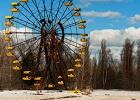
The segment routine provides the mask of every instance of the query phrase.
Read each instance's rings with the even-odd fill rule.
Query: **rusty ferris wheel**
[[[6,28],[4,32],[4,40],[7,44],[5,48],[6,50],[6,56],[12,59],[11,66],[13,71],[21,71],[22,75],[21,79],[26,82],[31,80],[33,86],[46,86],[49,88],[53,88],[59,86],[65,86],[67,85],[66,81],[70,78],[75,78],[75,69],[78,69],[82,67],[82,57],[85,53],[85,49],[88,41],[88,34],[85,33],[86,24],[86,20],[83,20],[81,16],[81,9],[77,7],[73,4],[72,0],[19,0],[19,1],[11,3],[11,10],[12,14],[5,17],[5,24]],[[26,59],[25,55],[30,52],[32,52],[34,60],[34,65],[30,64]],[[25,47],[20,48],[23,44]],[[23,61],[27,63],[23,64]]]

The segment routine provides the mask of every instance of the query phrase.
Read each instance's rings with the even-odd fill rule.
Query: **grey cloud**
[[[112,11],[101,12],[93,11],[89,11],[85,12],[82,12],[82,16],[91,17],[95,17],[108,18],[118,18],[123,17],[120,12]]]

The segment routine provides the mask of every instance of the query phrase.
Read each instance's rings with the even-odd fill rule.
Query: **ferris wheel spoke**
[[[66,29],[71,28],[77,25],[70,25],[66,27],[63,28]],[[59,31],[58,32],[62,30],[58,29],[55,31]]]
[[[70,56],[71,55],[66,52],[66,50],[64,50],[64,47],[62,47],[62,50],[63,50],[63,54],[67,55],[65,57],[67,58],[62,58],[61,61],[62,62],[61,72],[63,75],[64,79],[63,79],[65,83],[68,81],[68,78],[67,78],[67,70],[70,68],[70,66],[72,63],[71,61],[72,61],[72,59],[69,59]],[[69,64],[66,62],[69,61]],[[70,60],[70,61],[69,60]],[[70,65],[69,65],[70,64]],[[73,66],[73,65],[72,66]]]
[[[28,26],[25,24],[15,20],[12,21],[15,22],[19,24],[29,28],[37,31],[38,32],[40,32],[40,30],[38,30],[30,26]]]
[[[65,15],[66,12],[68,8],[68,6],[66,8],[63,13],[60,19],[58,20],[60,21],[69,15],[73,10],[70,10],[70,12],[68,12],[67,14]],[[65,16],[64,16],[65,15]]]
[[[64,29],[68,29],[68,28],[76,26],[76,24],[72,24],[74,25],[69,25],[64,27]]]
[[[41,37],[40,35],[38,36],[37,36],[27,40],[21,42],[13,45],[11,46],[17,47],[15,46],[21,45],[25,43],[33,41]]]
[[[50,9],[49,20],[51,16],[51,19],[53,19],[53,12],[52,14],[54,0],[51,0]]]
[[[78,25],[78,22],[73,22],[75,23],[72,23],[68,25],[64,26],[64,30],[65,29]],[[58,28],[55,30],[58,31],[58,29],[61,30]]]
[[[40,34],[40,32],[26,32],[28,31],[24,32],[21,32],[17,31],[19,32],[13,31],[12,32],[12,33],[17,34]]]
[[[71,10],[71,11],[64,16],[65,17],[62,16],[59,20],[59,22],[66,18],[73,10]],[[61,24],[64,24],[70,19],[74,16],[72,14],[70,17],[65,20],[66,21]],[[56,26],[57,25],[53,26],[56,27]],[[66,9],[68,9],[67,7]],[[64,12],[64,14],[65,14],[65,13]]]
[[[33,43],[35,44],[31,45],[34,46],[36,44],[35,48],[33,48],[29,47],[25,52],[28,52],[30,50],[33,52],[37,53],[38,52],[34,52],[41,46],[39,45],[41,44],[37,43],[40,39],[37,39],[39,40],[35,40],[37,41]],[[38,72],[38,69],[36,68],[35,67],[35,72],[39,73]],[[36,62],[35,65],[39,65],[41,64]],[[41,49],[41,54],[43,52]],[[35,57],[36,57],[36,56],[35,55]]]
[[[18,48],[19,54],[19,56],[15,56],[16,60],[17,59],[21,58],[19,57],[24,58],[25,54],[24,55],[21,49],[22,48]]]
[[[82,47],[82,45],[77,43],[77,42],[71,40],[65,37],[64,42],[67,43],[68,43],[74,46],[77,47],[77,45],[81,45]],[[61,37],[59,36],[58,36],[59,38],[58,37],[59,41]],[[76,46],[74,45],[75,43],[76,45]],[[71,44],[71,43],[72,43],[73,44]]]
[[[72,12],[73,10],[70,11],[71,15],[71,16],[67,18],[66,19],[63,23],[64,24],[72,18],[73,16]],[[74,22],[76,22],[75,19]],[[68,9],[70,10],[69,7]],[[74,19],[74,18],[73,17],[73,19]]]
[[[32,47],[41,39],[39,38],[35,40],[34,43],[33,42],[30,46],[29,44],[27,50],[24,51],[26,52],[31,49],[33,51],[37,49],[38,45],[33,49]]]
[[[46,6],[46,0],[42,0],[43,5],[44,9],[44,17],[45,19],[47,14],[47,18],[49,18]]]
[[[25,14],[21,12],[21,13],[29,22],[27,23],[31,22],[33,25],[37,26],[34,24],[35,23],[31,21]],[[26,22],[28,22],[24,20],[17,17],[14,17],[15,18]]]
[[[79,45],[76,43],[74,44],[70,42],[65,41],[65,43],[77,48],[80,48],[76,45]]]
[[[71,46],[70,48],[65,42],[64,45],[75,54],[79,57],[81,56],[77,53],[72,49],[71,50]]]
[[[28,47],[24,52],[24,53],[30,51],[28,50],[32,50],[32,52],[35,50],[37,50],[35,49],[39,47],[37,45],[36,48],[33,49],[32,47],[39,41],[39,37],[38,39],[35,40],[37,41],[33,41],[35,42],[31,44],[33,45],[28,46]],[[21,55],[18,57],[17,58],[21,57]],[[22,49],[22,51],[23,51],[23,50]]]
[[[26,9],[22,4],[20,4],[22,6],[22,8],[24,8],[24,10],[26,10],[39,24],[41,26],[40,22],[39,22],[38,18],[34,14],[29,6],[28,3],[25,3],[27,7]],[[27,9],[27,8],[29,8]],[[29,9],[29,10],[28,10]]]
[[[39,9],[37,4],[36,0],[31,0],[36,8],[40,18],[41,21],[42,18],[42,14]]]
[[[67,25],[63,26],[64,28],[70,26],[74,25],[78,25],[79,24],[78,20],[77,22],[74,22]],[[58,29],[57,27],[56,29]],[[63,24],[64,24],[64,23],[63,22]]]
[[[65,36],[73,35],[74,36],[80,36],[82,34],[78,33],[65,33]],[[56,34],[61,35],[63,33],[58,33]]]
[[[59,22],[60,22],[63,16],[66,12],[68,7],[67,6],[61,17],[59,20]],[[58,26],[55,25],[52,27],[56,28]]]
[[[64,21],[63,24],[64,24],[68,21],[73,17],[73,15],[71,16]]]
[[[16,56],[17,59],[22,58],[26,59],[25,58],[24,55],[25,57],[25,51],[23,54],[23,49],[19,47],[20,45],[16,47],[15,47],[19,52],[19,56]],[[26,44],[21,44],[24,45]]]
[[[64,44],[65,47],[62,47],[63,50],[66,55],[69,56],[74,59],[74,56],[73,58],[72,53],[69,48],[70,47],[66,47],[68,46]],[[66,48],[67,48],[67,49],[66,50]],[[68,57],[67,56],[67,58],[68,58]]]
[[[68,47],[66,51],[65,48],[65,46],[63,49],[68,61],[69,61],[69,63],[70,65],[68,66],[72,66],[69,68],[74,68],[73,63],[75,59],[72,55],[73,55],[71,51],[70,53],[70,49]],[[78,56],[76,55],[80,56],[78,54],[74,52],[75,55]],[[69,52],[68,53],[68,51],[69,51]],[[67,67],[67,69],[68,69],[68,68]]]
[[[53,28],[57,20],[57,17],[60,10],[61,9],[65,1],[65,0],[63,0],[62,4],[61,4],[61,0],[59,1],[59,4],[57,8],[58,9],[55,15],[53,20],[54,20],[54,25],[53,26]],[[61,4],[61,5],[60,4]]]
[[[62,16],[60,19],[61,22],[63,18],[64,19],[68,16],[68,15],[72,13],[73,9],[69,11],[64,17]],[[68,9],[68,8],[67,7],[67,9]],[[73,15],[72,14],[72,16],[73,16]]]
[[[35,41],[34,42],[32,45],[28,46],[30,45],[27,46],[29,47],[24,50],[19,47],[20,46],[25,45],[25,43],[23,44],[21,44],[15,47],[15,49],[16,47],[19,52],[18,48],[19,49],[20,48],[21,49],[23,54],[24,54],[30,50],[32,50],[32,52],[36,50],[38,47],[38,46],[35,47],[37,48],[33,48],[34,45],[37,45],[36,43],[40,40],[38,39]]]
[[[74,47],[77,47],[78,49],[77,43],[74,43],[74,44],[71,42],[65,41],[65,43],[70,45]]]
[[[38,70],[40,63],[41,54],[43,47],[42,49],[42,45],[47,45],[43,43],[45,42],[42,42],[46,40],[46,37],[42,37],[44,36],[41,34],[41,38],[38,50],[37,59],[37,63],[36,67]],[[45,52],[46,57],[47,56],[46,53],[46,48],[44,46]],[[49,58],[45,57],[46,58],[48,58],[44,60],[46,60]],[[46,63],[47,65],[47,60]]]
[[[17,17],[13,17],[16,19],[20,21],[23,21],[20,23],[25,22],[23,23],[29,24],[35,27],[35,28],[42,29],[36,25],[34,25],[36,24],[31,21],[31,24],[29,21],[31,20],[27,21],[26,21]]]
[[[65,37],[65,38],[64,42],[67,43],[68,43],[73,46],[78,47],[79,45],[79,47],[84,45],[81,44],[76,42]]]
[[[61,22],[63,18],[63,19],[68,16],[74,10],[71,10],[69,13],[66,14],[66,16],[65,14],[68,8],[68,5],[62,14],[59,20],[59,22]],[[56,25],[54,27],[56,27]],[[65,16],[64,16],[65,15]]]
[[[35,43],[37,43],[40,39],[38,39],[31,45],[30,46],[25,52],[29,51],[31,48],[32,52],[36,50],[39,46],[40,45]],[[32,47],[33,46],[36,44],[36,46],[33,50]]]
[[[40,20],[36,17],[27,3],[26,4],[28,8],[31,13],[31,14],[35,20],[36,20],[39,24],[41,28]]]

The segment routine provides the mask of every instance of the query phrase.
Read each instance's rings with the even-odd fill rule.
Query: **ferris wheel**
[[[22,75],[21,79],[26,82],[30,82],[34,86],[38,87],[42,86],[46,87],[51,88],[62,86],[66,87],[67,83],[67,80],[75,78],[75,70],[82,67],[82,56],[85,55],[85,51],[86,45],[88,41],[88,34],[85,33],[86,25],[86,20],[83,20],[81,16],[81,9],[75,6],[74,5],[72,0],[19,0],[11,3],[11,7],[10,11],[12,12],[11,15],[5,16],[5,24],[6,28],[4,32],[4,40],[7,44],[5,48],[6,50],[6,56],[12,59],[11,65],[13,70],[16,72],[20,71]]]

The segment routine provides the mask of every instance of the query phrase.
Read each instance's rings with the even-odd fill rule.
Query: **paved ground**
[[[24,91],[0,91],[0,100],[140,100],[140,92],[123,91],[111,90],[112,91],[96,90],[91,93],[92,94],[86,95],[84,93],[84,95],[80,93],[79,94],[75,94],[69,91],[57,92],[59,91],[41,91],[43,92],[39,95],[38,96],[36,91],[28,91],[22,90]]]

